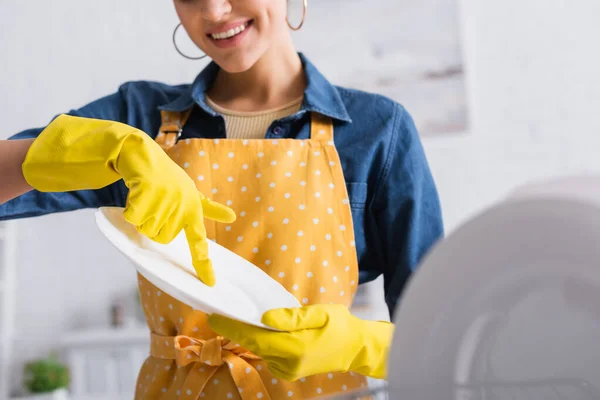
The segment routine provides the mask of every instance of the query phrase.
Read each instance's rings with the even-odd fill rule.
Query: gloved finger
[[[146,236],[151,238],[157,234],[160,228],[157,224],[156,219],[152,216],[147,216],[147,213],[142,211],[142,209],[135,206],[132,202],[128,201],[125,208],[123,215],[126,221],[135,227],[137,231]]]
[[[180,203],[174,199],[164,198],[162,202],[162,213],[160,214],[160,219],[156,225],[160,225],[154,236],[148,236],[153,240],[162,244],[169,244],[182,230],[184,226],[184,221],[181,209]]]
[[[303,377],[296,373],[292,373],[283,368],[276,362],[267,362],[267,366],[272,375],[276,378],[289,382],[294,382]]]
[[[321,304],[317,306],[308,306],[300,308],[283,308],[270,310],[263,314],[262,319],[262,323],[266,325],[282,331],[292,332],[307,329],[318,329],[324,327],[328,320],[328,315]]]
[[[197,260],[193,260],[193,265],[199,279],[208,286],[213,287],[216,283],[216,278],[214,272],[214,268],[211,259],[199,259],[201,260],[195,259]]]
[[[240,346],[253,352],[259,356],[261,353],[261,343],[269,342],[273,344],[272,335],[278,333],[254,326],[250,325],[216,314],[212,314],[208,316],[208,323],[211,329],[219,335],[224,337],[235,343],[240,344]]]
[[[161,228],[156,236],[149,238],[154,241],[161,244],[168,244],[172,242],[182,230],[182,226],[174,221],[170,221],[165,224]]]
[[[216,281],[212,264],[208,257],[208,245],[206,237],[206,230],[204,225],[201,210],[188,224],[184,229],[191,254],[193,266],[200,280],[209,286],[214,286]]]
[[[144,214],[138,207],[134,206],[135,202],[133,201],[134,195],[130,192],[127,200],[125,209],[123,215],[126,221],[135,226],[141,226],[148,218]]]
[[[142,224],[137,226],[137,230],[144,235],[153,240],[159,233],[162,227],[160,221],[155,217],[151,217]]]
[[[153,193],[152,188],[147,186],[144,188],[140,185],[132,185],[127,196],[126,205],[124,212],[124,218],[133,225],[138,227],[143,225],[152,218],[158,215],[168,214],[168,210],[165,209],[165,202],[153,203],[155,200],[155,193]]]
[[[151,239],[159,243],[164,244],[168,244],[176,238],[179,233],[183,230],[183,219],[180,212],[179,208],[174,208],[169,216],[165,218],[165,222],[158,232],[155,237],[151,237]]]
[[[203,212],[205,217],[212,220],[223,223],[233,223],[236,219],[236,215],[234,211],[230,208],[226,206],[205,197],[201,199]]]

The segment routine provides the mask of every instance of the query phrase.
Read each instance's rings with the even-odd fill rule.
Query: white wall
[[[425,140],[425,145],[442,197],[447,225],[451,229],[468,216],[502,196],[511,188],[528,180],[600,169],[600,160],[597,156],[600,125],[600,81],[597,74],[600,64],[597,42],[600,30],[594,19],[600,13],[600,3],[594,0],[563,1],[559,0],[507,0],[499,2],[489,1],[463,0],[467,9],[465,14],[469,35],[467,61],[471,74],[473,119],[476,126],[470,134],[461,137]]]
[[[593,0],[511,0],[497,1],[463,0],[466,7],[468,69],[472,78],[471,90],[475,127],[469,134],[451,137],[428,138],[424,142],[441,195],[448,232],[475,213],[506,194],[514,186],[531,179],[584,171],[599,171],[600,113],[600,57],[597,50],[600,27],[594,19],[600,12],[600,2]],[[200,69],[199,65],[180,59],[171,48],[170,37],[176,18],[169,1],[150,3],[141,0],[90,2],[64,0],[47,2],[0,1],[0,102],[1,138],[25,128],[44,124],[56,113],[76,107],[116,89],[121,81],[136,79],[154,79],[172,83],[190,81]],[[89,211],[23,221],[20,225],[18,318],[17,326],[21,334],[20,360],[43,354],[61,332],[83,323],[102,324],[107,321],[109,303],[113,296],[134,286],[134,274],[130,266],[99,237]],[[361,56],[353,53],[350,43],[348,57],[334,67],[352,68]],[[322,42],[322,37],[315,37],[312,42],[316,49]],[[377,9],[364,8],[370,17]],[[303,51],[311,55],[311,47],[303,47]]]

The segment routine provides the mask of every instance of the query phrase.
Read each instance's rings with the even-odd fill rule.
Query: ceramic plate
[[[252,325],[267,328],[260,321],[264,312],[276,308],[300,307],[298,300],[280,284],[260,269],[248,261],[214,242],[209,240],[209,254],[213,263],[216,279],[216,285],[212,287],[203,284],[197,277],[192,265],[191,257],[185,236],[183,232],[167,246],[152,241],[140,233],[123,218],[123,208],[106,207],[96,211],[96,223],[100,230],[115,247],[133,262],[138,272],[159,289],[181,302],[208,314],[216,313]]]
[[[540,195],[501,203],[485,211],[466,223],[438,244],[425,259],[404,292],[395,315],[396,330],[390,358],[389,377],[393,398],[409,398],[414,400],[484,398],[546,399],[549,393],[564,393],[564,399],[600,398],[600,349],[597,340],[600,330],[600,216],[600,208],[590,202]],[[595,394],[589,397],[580,394],[591,389]]]

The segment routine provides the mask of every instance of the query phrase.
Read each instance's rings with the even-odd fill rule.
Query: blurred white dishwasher
[[[149,353],[149,332],[146,326],[134,326],[133,327],[89,329],[72,332],[64,336],[61,342],[62,353],[70,369],[71,376],[70,399],[75,400],[107,400],[132,399],[134,395],[135,384],[139,370]]]

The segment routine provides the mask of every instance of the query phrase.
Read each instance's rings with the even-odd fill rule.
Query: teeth
[[[240,33],[245,30],[247,26],[246,24],[243,24],[235,28],[229,29],[228,31],[224,32],[217,33],[211,34],[211,38],[218,40],[228,39]]]

